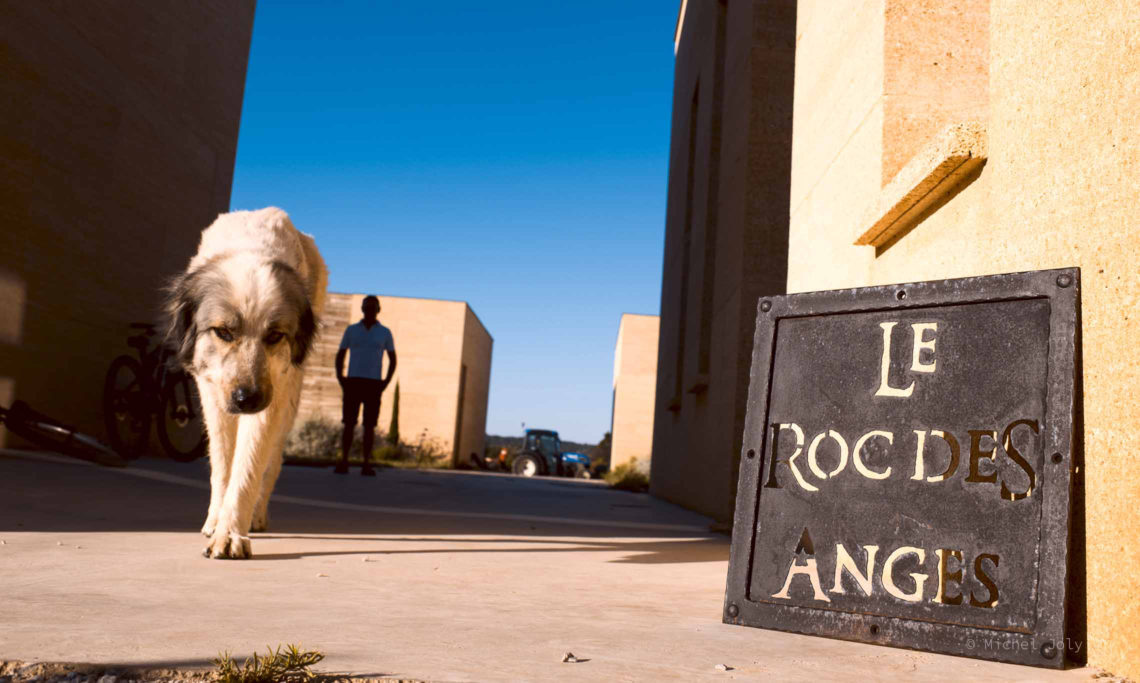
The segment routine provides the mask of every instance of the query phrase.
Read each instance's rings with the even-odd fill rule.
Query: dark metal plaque
[[[768,297],[759,303],[724,616],[725,622],[1060,669],[1066,661],[1066,582],[1070,537],[1070,487],[1082,444],[1073,431],[1075,362],[1079,346],[1079,268]]]

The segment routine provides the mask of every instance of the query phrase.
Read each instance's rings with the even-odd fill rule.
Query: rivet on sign
[[[771,302],[769,301],[762,301],[760,307],[762,311],[767,312],[771,309]]]
[[[1061,463],[1063,459],[1063,456],[1059,453],[1055,453],[1052,455],[1052,459],[1054,463]]]
[[[751,459],[755,457],[755,450],[751,449],[750,448],[747,452],[747,457]]]
[[[739,612],[738,606],[734,604],[730,604],[727,609],[727,612],[729,616],[734,618],[738,616]]]
[[[1057,650],[1054,644],[1050,640],[1041,646],[1040,651],[1042,656],[1048,659],[1052,659],[1056,656]]]
[[[905,291],[900,289],[897,293],[896,298],[901,301],[905,299],[907,295]]]
[[[1064,288],[1069,287],[1072,283],[1072,277],[1067,274],[1062,274],[1057,277],[1056,282],[1058,286]]]

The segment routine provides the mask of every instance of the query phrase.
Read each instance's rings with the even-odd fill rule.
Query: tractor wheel
[[[526,477],[532,477],[541,474],[541,466],[538,459],[534,455],[524,454],[517,457],[514,462],[512,468],[515,475]]]

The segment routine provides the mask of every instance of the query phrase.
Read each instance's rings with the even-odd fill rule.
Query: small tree
[[[400,440],[398,421],[399,417],[399,411],[400,391],[399,382],[397,382],[394,393],[393,402],[393,406],[391,420],[388,432],[388,438],[390,443],[395,446],[399,444]]]
[[[595,473],[604,468],[608,469],[610,463],[611,455],[612,437],[610,432],[606,432],[600,442],[592,448],[589,454],[591,465]]]

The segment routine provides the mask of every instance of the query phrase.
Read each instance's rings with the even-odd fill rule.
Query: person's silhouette
[[[336,376],[342,388],[343,402],[343,414],[342,455],[334,470],[338,474],[348,473],[348,454],[352,445],[357,416],[363,405],[362,436],[363,456],[362,475],[376,475],[370,463],[382,393],[391,381],[397,366],[397,361],[392,332],[377,321],[377,317],[381,309],[379,299],[369,294],[362,303],[363,320],[347,327],[341,341],[335,360]],[[385,351],[388,357],[387,377],[381,378],[382,356]],[[347,351],[351,351],[347,377],[344,372],[344,360]]]

